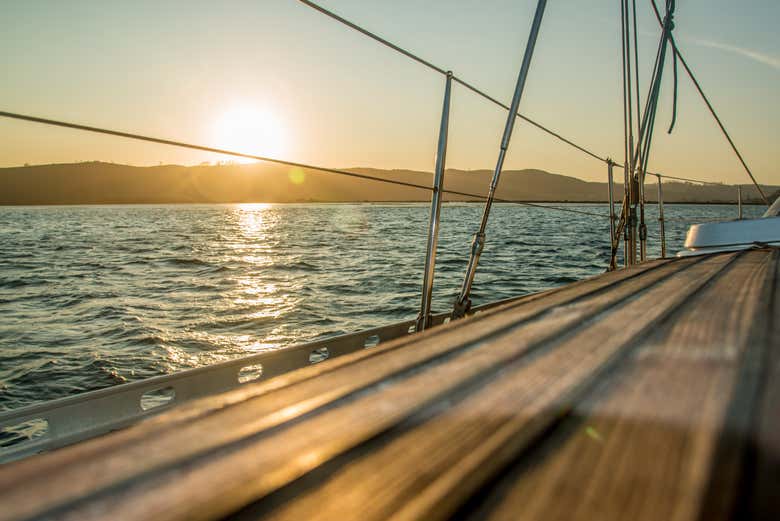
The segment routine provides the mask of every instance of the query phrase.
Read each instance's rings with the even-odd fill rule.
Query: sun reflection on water
[[[294,309],[298,300],[291,296],[291,288],[287,285],[270,280],[274,275],[274,270],[280,263],[284,263],[284,258],[279,256],[280,240],[277,228],[282,224],[279,206],[267,203],[238,204],[235,211],[237,236],[231,245],[232,251],[228,254],[242,265],[253,266],[251,270],[233,279],[235,284],[230,300],[231,306],[260,327],[269,320],[281,320]],[[245,354],[271,350],[279,347],[279,332],[275,329],[260,337],[256,333],[233,335],[232,339],[236,347]]]
[[[269,284],[259,285],[257,280],[253,278],[244,278],[237,281],[242,286],[239,293],[233,300],[234,304],[253,308],[260,307],[263,308],[252,312],[250,316],[254,318],[268,317],[273,318],[278,318],[286,307],[289,297],[280,293],[280,291],[275,284]]]
[[[270,216],[272,205],[268,203],[244,203],[238,205],[239,215],[239,226],[244,236],[258,238],[263,236],[268,232],[267,228],[271,223],[267,222]]]

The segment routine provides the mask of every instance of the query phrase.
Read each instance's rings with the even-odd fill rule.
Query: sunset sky
[[[444,78],[293,0],[214,1],[5,1],[0,3],[3,80],[0,84],[0,109],[334,167],[369,167],[432,170]],[[725,0],[687,0],[679,2],[675,32],[678,43],[760,182],[779,184],[780,93],[780,1],[754,0],[748,4]],[[622,111],[618,1],[549,0],[520,111],[602,155],[611,155],[622,162]],[[531,0],[392,0],[322,0],[322,5],[447,69],[508,103],[511,96],[536,2]],[[0,119],[0,166],[96,160],[142,165],[165,163],[195,164],[227,157]],[[669,174],[735,183],[749,181],[681,68],[678,124],[672,136],[664,134],[670,118],[671,68],[666,71],[651,169]],[[454,90],[447,167],[467,169],[493,168],[506,112],[458,86]],[[533,167],[592,180],[605,180],[605,167],[518,120],[505,168]],[[647,1],[640,0],[640,56],[644,93],[660,32]]]

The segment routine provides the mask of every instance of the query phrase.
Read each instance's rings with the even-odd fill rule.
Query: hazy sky
[[[0,110],[25,113],[337,167],[362,166],[432,170],[444,78],[293,0],[214,1],[84,1],[0,0],[2,80],[0,84]],[[684,0],[679,2],[675,32],[680,46],[760,181],[779,184],[780,93],[780,1]],[[549,0],[521,111],[598,153],[622,160],[622,113],[618,0]],[[323,5],[444,67],[507,102],[511,96],[536,1],[529,0],[322,0]],[[175,163],[192,164],[224,157],[0,119],[0,166],[93,160],[140,164]],[[665,82],[650,168],[670,174],[730,182],[748,182],[744,173],[681,69],[678,121],[674,134],[666,136],[671,104],[671,81]],[[455,87],[447,167],[470,169],[493,167],[506,113],[463,89]],[[534,167],[594,180],[605,180],[604,165],[518,121],[506,168]],[[647,0],[640,0],[640,58],[645,92],[659,33]]]

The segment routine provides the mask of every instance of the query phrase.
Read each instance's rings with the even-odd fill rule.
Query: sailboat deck
[[[0,520],[35,518],[153,520],[222,519],[451,519],[675,519],[774,518],[780,517],[780,410],[779,249],[768,249],[654,261],[535,295],[465,319],[225,393],[185,404],[126,429],[0,468]]]

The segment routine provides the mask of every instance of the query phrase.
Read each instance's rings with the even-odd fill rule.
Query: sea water
[[[70,395],[415,317],[419,303],[429,210],[426,204],[213,205],[0,207],[0,411]],[[502,203],[493,208],[472,297],[475,305],[558,286],[606,271],[609,255],[609,224],[606,204],[557,205],[598,214],[594,216]],[[445,204],[443,210],[434,289],[434,311],[448,311],[460,285],[483,206],[475,204]],[[736,206],[666,205],[667,252],[681,250],[689,223],[736,217]],[[660,255],[656,206],[647,206],[650,257]],[[763,208],[746,206],[746,216],[759,216]]]

